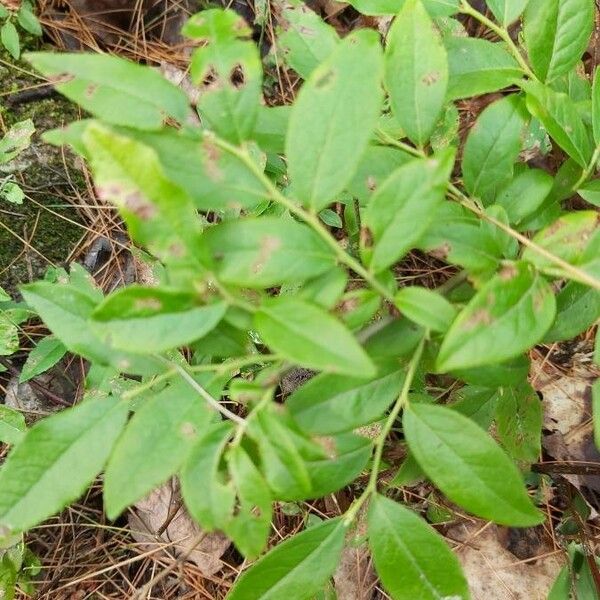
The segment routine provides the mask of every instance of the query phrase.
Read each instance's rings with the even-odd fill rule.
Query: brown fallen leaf
[[[486,525],[481,522],[466,522],[450,527],[447,533],[449,538],[462,543],[455,551],[466,575],[473,600],[545,600],[552,585],[564,562],[561,552],[555,552],[550,542],[545,535],[531,533],[532,529],[517,530],[502,528],[490,523]],[[544,531],[538,528],[534,528],[536,532]]]
[[[148,551],[156,548],[159,543],[167,543],[169,552],[177,556],[187,554],[190,549],[190,542],[201,534],[201,529],[191,518],[183,505],[178,485],[174,479],[158,488],[136,504],[127,517],[133,538],[141,544],[142,551]],[[229,539],[220,532],[207,533],[202,540],[187,556],[187,560],[196,564],[204,575],[211,576],[220,570],[223,565],[221,558],[230,545]]]

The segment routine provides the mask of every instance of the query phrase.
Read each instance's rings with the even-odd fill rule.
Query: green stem
[[[597,164],[600,159],[600,145],[598,145],[595,150],[589,164],[587,165],[578,181],[574,185],[572,189],[573,191],[577,191],[582,184],[585,183],[592,174]]]
[[[246,152],[223,140],[212,136],[211,141],[220,148],[238,158],[253,174],[262,184],[271,200],[286,208],[290,212],[308,225],[323,239],[336,255],[337,259],[363,278],[373,289],[390,302],[394,303],[394,295],[382,284],[377,280],[375,276],[365,269],[362,264],[346,252],[331,235],[321,222],[316,214],[308,212],[289,199],[284,196],[256,164]]]
[[[283,358],[276,354],[257,354],[259,353],[216,364],[208,364],[196,365],[188,367],[188,371],[193,373],[202,372],[223,372],[231,370],[235,370],[250,365],[277,361]]]
[[[499,26],[471,6],[466,0],[461,1],[460,11],[464,14],[471,16],[495,33],[501,39],[506,43],[511,53],[514,57],[525,74],[534,81],[537,81],[537,78],[523,57],[517,46],[513,42],[508,31],[504,28]]]
[[[401,392],[382,428],[375,442],[375,448],[370,476],[366,487],[361,495],[346,512],[344,519],[348,523],[354,520],[360,509],[369,497],[377,491],[378,478],[382,460],[385,442],[401,410],[408,405],[408,397],[416,372],[418,366],[420,362],[428,335],[427,331],[417,346],[417,347],[409,363],[406,375]]]
[[[207,391],[180,365],[164,359],[170,366],[178,372],[181,376],[207,403],[210,407],[219,412],[232,421],[240,425],[245,426],[245,420],[229,410],[225,407]]]
[[[517,240],[523,245],[550,262],[560,269],[570,279],[578,282],[600,291],[600,281],[583,270],[576,266],[571,264],[550,252],[527,237],[509,226],[488,214],[482,209],[475,205],[472,200],[465,195],[455,186],[450,184],[449,188],[456,197],[459,203],[482,219],[490,223]]]

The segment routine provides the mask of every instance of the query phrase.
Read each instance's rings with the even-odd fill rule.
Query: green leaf
[[[529,59],[537,76],[543,81],[551,81],[572,69],[581,58],[587,47],[594,23],[594,0],[530,0],[524,15],[523,26],[525,45]]]
[[[202,435],[215,415],[187,382],[180,379],[147,399],[133,416],[116,445],[106,468],[104,488],[104,501],[107,514],[110,519],[115,519],[123,510],[143,497],[178,471],[187,458],[191,450]]]
[[[486,272],[493,271],[498,265],[501,255],[495,238],[479,219],[465,208],[453,202],[447,201],[438,208],[434,220],[419,241],[418,247],[435,257],[453,264],[460,265],[473,272]]]
[[[168,116],[184,124],[190,112],[185,93],[162,77],[156,70],[108,54],[62,53],[27,53],[26,58],[38,71],[55,80],[55,86],[58,91],[98,118],[112,124],[152,130],[161,128]]]
[[[357,198],[362,206],[366,206],[374,192],[378,190],[385,180],[399,167],[413,160],[409,154],[398,149],[386,146],[369,145],[359,164],[357,170],[352,180],[347,187],[347,191]]]
[[[594,73],[592,91],[592,117],[593,135],[596,146],[600,145],[600,74],[597,69]]]
[[[349,3],[361,13],[365,15],[377,16],[388,15],[396,15],[401,8],[405,5],[406,0],[353,0]],[[455,14],[459,12],[459,0],[422,0],[423,5],[431,17],[447,17]]]
[[[221,422],[208,429],[204,435],[200,437],[188,457],[182,469],[180,476],[182,495],[187,508],[191,515],[205,530],[210,531],[223,526],[232,515],[235,501],[235,490],[225,479],[219,469],[225,447],[232,434],[233,428],[230,422]]]
[[[337,33],[333,27],[324,22],[322,18],[304,4],[300,4],[296,6],[285,7],[282,13],[280,21],[282,31],[278,37],[278,50],[282,52],[286,63],[296,71],[303,79],[307,79],[317,66],[327,59],[335,49],[340,41]]]
[[[236,517],[223,527],[226,534],[233,539],[236,546],[244,556],[252,558],[258,555],[265,547],[271,527],[272,503],[270,491],[264,479],[244,449],[238,445],[233,445],[226,456],[229,471],[237,492]]]
[[[594,233],[599,230],[600,217],[596,211],[575,211],[565,214],[549,226],[538,232],[532,239],[535,243],[552,254],[568,262],[575,262],[581,257]],[[557,270],[553,262],[530,248],[524,248],[523,259],[529,261],[538,268],[551,272]]]
[[[418,324],[426,328],[434,331],[443,332],[447,331],[451,324],[457,313],[455,307],[442,296],[440,294],[426,288],[416,286],[404,287],[396,294],[395,301],[395,306],[408,318]]]
[[[64,345],[70,351],[104,365],[111,364],[118,367],[122,372],[133,373],[154,374],[157,368],[160,372],[164,368],[151,359],[117,351],[106,345],[93,333],[89,326],[89,319],[98,302],[90,296],[90,292],[82,290],[72,283],[52,283],[45,281],[39,281],[22,287],[21,291],[26,301],[39,315],[51,331]]]
[[[19,379],[20,384],[25,382],[48,370],[61,360],[67,350],[63,343],[54,336],[48,336],[43,338],[29,354],[21,372]]]
[[[517,62],[502,44],[490,42],[484,39],[467,37],[448,37],[444,41],[448,54],[449,78],[447,99],[452,100],[472,97],[496,91],[512,85],[518,80],[522,78],[523,74]]]
[[[25,195],[21,187],[17,184],[13,182],[9,181],[3,183],[0,188],[0,197],[10,203],[18,205],[22,205]]]
[[[122,129],[123,133],[149,147],[155,151],[165,176],[185,191],[199,210],[210,211],[238,210],[242,208],[254,208],[264,197],[264,187],[246,165],[237,157],[218,148],[209,136],[200,139],[185,132],[175,131],[170,128],[155,132],[141,131],[130,129]],[[186,160],[181,160],[181,156],[185,156]]]
[[[267,345],[288,359],[303,366],[327,372],[368,378],[375,376],[376,370],[369,357],[344,325],[315,305],[292,297],[266,298],[255,316],[254,323],[256,330]]]
[[[518,262],[506,266],[482,287],[456,319],[444,339],[437,358],[436,367],[440,373],[458,369],[464,369],[501,362],[519,355],[539,342],[553,322],[556,312],[556,303],[550,285],[526,262]]]
[[[398,169],[376,189],[363,215],[364,233],[361,240],[361,253],[365,261],[373,272],[377,273],[392,265],[414,247],[435,217],[437,209],[443,201],[448,179],[454,160],[454,150],[448,150],[435,157],[427,159],[415,159]]]
[[[0,30],[0,40],[5,48],[15,59],[19,59],[20,55],[20,41],[18,32],[14,24],[10,21],[6,21]]]
[[[291,414],[303,430],[314,434],[327,435],[351,430],[370,423],[380,418],[386,410],[398,396],[404,377],[401,371],[384,368],[375,379],[369,380],[345,376],[326,374],[320,374],[310,379],[285,400]]]
[[[557,92],[548,87],[533,81],[528,81],[521,84],[526,92],[527,107],[533,116],[540,120],[554,141],[572,158],[582,167],[586,167],[592,157],[593,149],[590,135],[573,101],[565,94]]]
[[[480,387],[468,385],[458,390],[454,396],[458,399],[450,405],[450,408],[469,418],[480,426],[483,430],[487,431],[493,422],[498,401],[498,394],[496,388]]]
[[[419,145],[426,143],[433,132],[444,105],[448,81],[448,67],[446,51],[432,21],[420,0],[406,0],[391,27],[387,37],[387,44],[385,56],[385,84],[390,96],[390,102],[393,113],[410,140]]]
[[[493,365],[478,367],[470,369],[454,371],[453,374],[467,383],[476,386],[480,386],[496,388],[508,385],[518,385],[526,379],[531,367],[529,357],[522,355],[509,361]]]
[[[22,440],[27,429],[25,419],[22,413],[16,410],[10,408],[4,405],[0,405],[0,442],[7,444],[16,444]]]
[[[524,168],[516,173],[513,179],[498,191],[495,202],[505,209],[511,223],[519,223],[538,209],[551,191],[553,184],[553,177],[541,169]]]
[[[99,337],[117,348],[140,354],[154,354],[185,345],[201,338],[215,327],[226,313],[227,305],[222,302],[201,306],[195,294],[162,288],[131,285],[109,295],[94,311],[91,316],[91,326]]]
[[[317,211],[328,205],[345,187],[353,177],[362,155],[366,149],[377,120],[382,100],[380,84],[383,65],[380,43],[376,32],[361,30],[351,34],[342,41],[328,59],[316,68],[301,89],[291,114],[286,144],[289,172],[295,194],[305,206]]]
[[[127,404],[114,397],[110,396],[87,400],[76,406],[37,422],[13,450],[0,471],[0,529],[6,534],[26,531],[54,514],[81,495],[103,467],[125,423],[128,411]]]
[[[537,343],[549,329],[555,317],[556,305],[551,286],[526,262],[518,262],[506,266],[482,287],[456,319],[444,339],[437,358],[436,368],[440,372],[469,368],[501,362],[519,355]]]
[[[308,498],[320,498],[338,491],[353,482],[365,469],[372,455],[372,439],[350,433],[343,434],[321,440],[327,450],[321,458],[316,456],[306,458],[306,464],[311,480],[311,490]]]
[[[557,307],[557,314],[553,325],[544,337],[544,342],[554,342],[571,340],[591,327],[600,317],[600,291],[575,282],[568,282],[558,293],[556,297]]]
[[[536,393],[530,385],[526,382],[517,387],[504,387],[499,389],[496,407],[496,429],[499,440],[513,459],[530,463],[537,461],[541,451],[542,417],[542,404]]]
[[[98,195],[104,200],[116,204],[127,225],[130,236],[140,244],[149,247],[155,256],[165,262],[186,262],[197,267],[199,258],[197,249],[200,227],[196,210],[191,199],[184,190],[166,177],[155,151],[133,139],[115,133],[97,124],[92,124],[85,130],[84,143],[90,154]]]
[[[378,494],[371,501],[368,514],[368,529],[369,543],[376,569],[385,589],[396,600],[440,600],[451,598],[458,600],[466,600],[470,597],[466,581],[457,558],[435,530],[412,511],[393,501]]]
[[[518,18],[524,10],[529,1],[530,0],[486,0],[486,3],[498,22],[505,28]]]
[[[19,348],[19,332],[15,323],[2,311],[0,314],[0,356],[8,356],[16,352]]]
[[[594,205],[600,207],[600,179],[594,179],[583,184],[577,191],[580,196],[589,203]]]
[[[30,6],[24,2],[23,2],[17,14],[17,17],[19,24],[24,30],[33,35],[38,36],[42,36],[42,29],[39,21],[32,11]]]
[[[292,107],[288,105],[270,107],[261,105],[259,108],[253,136],[254,141],[259,145],[262,150],[279,154],[283,154],[285,150],[285,137],[287,130]]]
[[[27,119],[16,123],[10,127],[8,131],[0,141],[0,164],[8,162],[14,158],[30,145],[32,135],[35,131],[34,125],[31,119]]]
[[[192,16],[182,29],[182,34],[206,42],[194,50],[190,69],[193,82],[199,84],[204,84],[198,102],[198,109],[204,121],[221,136],[235,143],[239,143],[250,137],[253,130],[261,97],[262,77],[262,68],[258,48],[251,40],[246,39],[252,32],[242,17],[232,10],[226,9],[214,8],[203,11]],[[211,83],[205,84],[209,78]]]
[[[286,415],[271,405],[256,414],[249,427],[249,434],[257,444],[265,478],[276,498],[286,500],[304,499],[310,495],[311,481],[305,462],[296,443],[294,432],[286,421]],[[317,449],[319,456],[321,449]]]
[[[324,273],[335,266],[336,258],[329,246],[308,227],[289,218],[273,217],[252,218],[223,222],[204,231],[202,239],[214,261],[216,275],[220,281],[245,287],[258,288],[266,288],[287,283],[297,283]]]
[[[477,516],[494,521],[500,524],[515,526],[533,526],[543,521],[544,517],[533,505],[528,497],[521,477],[513,462],[484,430],[468,418],[449,408],[422,403],[413,404],[405,411],[403,420],[405,436],[411,451],[427,475],[449,499]]]
[[[512,179],[513,166],[520,152],[522,136],[526,120],[525,112],[521,98],[515,95],[510,95],[489,105],[480,115],[469,133],[464,149],[462,167],[465,187],[471,195],[479,198],[487,205],[493,202],[499,189]]]
[[[290,538],[277,546],[242,575],[230,593],[228,600],[279,600],[283,597],[298,600],[307,600],[317,593],[333,573],[340,559],[347,527],[339,517],[321,523]]]

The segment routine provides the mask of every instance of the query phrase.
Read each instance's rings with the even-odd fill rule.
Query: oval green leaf
[[[191,115],[188,100],[183,90],[170,83],[155,70],[109,54],[63,53],[27,53],[26,58],[35,68],[46,76],[56,80],[55,86],[57,90],[89,112],[108,123],[144,129],[161,129],[168,116],[182,123]]]
[[[225,283],[254,288],[268,288],[287,283],[294,284],[322,274],[335,266],[336,258],[329,246],[308,227],[289,218],[271,217],[262,217],[224,222],[204,231],[202,238],[213,259],[218,279]]]
[[[347,328],[335,318],[313,304],[291,297],[279,297],[265,300],[256,314],[254,321],[255,327],[264,342],[274,350],[295,363],[321,371],[358,376],[367,378],[375,376],[376,370],[371,360]]]
[[[435,127],[445,102],[448,79],[448,65],[446,51],[441,41],[440,36],[425,8],[420,0],[406,0],[391,27],[387,37],[387,45],[385,57],[385,84],[390,96],[391,107],[395,117],[411,141],[419,145],[427,142]]]
[[[377,494],[371,501],[368,514],[368,531],[369,543],[377,572],[385,588],[395,600],[442,600],[451,598],[457,600],[466,600],[470,597],[466,581],[457,558],[435,530],[412,511],[395,502]]]
[[[405,435],[410,449],[419,464],[428,476],[450,500],[477,516],[494,521],[500,524],[515,526],[532,526],[544,521],[544,515],[534,507],[526,492],[521,475],[512,461],[488,434],[472,420],[453,410],[442,406],[419,403],[411,405],[404,413],[403,422]]]
[[[286,598],[297,600],[307,600],[315,595],[334,572],[340,558],[344,542],[346,528],[340,517],[326,521],[294,536],[277,546],[242,575],[228,596],[228,600],[279,600]]]
[[[361,30],[346,37],[325,61],[314,70],[300,92],[291,114],[286,141],[286,152],[292,186],[297,198],[307,207],[317,211],[327,206],[352,178],[373,131],[379,114],[383,96],[380,84],[383,64],[381,48],[378,35],[373,31]]]
[[[35,424],[11,453],[0,471],[0,530],[3,534],[25,531],[51,516],[79,497],[102,469],[126,421],[128,410],[127,404],[115,397],[109,396],[84,401],[79,405],[42,420]]]
[[[530,348],[540,341],[553,323],[556,310],[556,303],[551,287],[532,266],[523,261],[506,266],[482,287],[456,319],[445,337],[437,358],[436,368],[439,372],[476,367],[501,362],[517,356]]]
[[[208,305],[199,305],[196,295],[157,287],[145,287],[138,285],[131,285],[108,296],[92,313],[92,327],[99,337],[117,348],[140,354],[154,354],[185,345],[199,339],[214,328],[223,317],[228,307],[223,301]]]

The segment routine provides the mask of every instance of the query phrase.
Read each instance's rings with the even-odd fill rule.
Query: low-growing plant
[[[205,530],[223,530],[246,558],[260,557],[268,544],[273,503],[318,499],[354,483],[355,500],[343,514],[310,527],[274,547],[238,579],[230,599],[311,599],[327,585],[351,531],[363,519],[376,570],[387,593],[395,599],[469,598],[467,582],[453,553],[426,520],[388,491],[412,478],[427,477],[448,500],[470,514],[508,526],[529,527],[544,521],[521,477],[540,454],[542,404],[528,381],[529,350],[538,343],[570,339],[594,325],[600,314],[599,180],[594,179],[600,154],[600,78],[589,80],[580,63],[593,27],[594,2],[585,0],[488,0],[489,18],[463,0],[353,0],[352,5],[367,15],[396,14],[382,44],[379,33],[364,28],[341,39],[331,27],[301,6],[284,9],[283,57],[305,80],[292,106],[267,107],[262,103],[262,62],[247,25],[231,10],[210,9],[191,17],[183,33],[200,43],[191,60],[191,76],[202,89],[195,112],[184,93],[151,68],[104,55],[35,53],[26,59],[94,117],[46,134],[48,142],[71,145],[91,165],[98,197],[117,206],[133,241],[156,258],[156,285],[131,285],[105,295],[79,272],[22,287],[23,298],[67,349],[91,362],[84,401],[37,423],[16,443],[0,472],[0,528],[6,537],[26,531],[73,502],[103,470],[105,510],[111,520],[172,476],[178,476],[187,510]],[[446,263],[451,276],[432,289],[414,285],[398,265],[415,248]],[[460,143],[458,101],[501,91],[488,99],[464,143]],[[379,482],[389,440],[406,447],[407,457],[389,486]],[[279,383],[286,373],[300,366],[315,374],[281,402]],[[498,41],[467,37],[458,15],[478,20]],[[529,164],[550,151],[563,158],[556,174]],[[507,30],[521,18],[523,26],[518,40]],[[566,200],[579,195],[576,211]]]
[[[9,2],[7,6],[0,4],[0,39],[1,44],[10,54],[13,58],[18,59],[21,53],[21,37],[19,33],[19,29],[26,33],[36,36],[42,36],[42,29],[39,21],[34,12],[33,3],[28,0],[23,0],[17,4],[15,8],[11,7]]]

